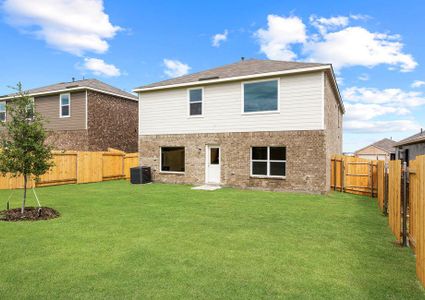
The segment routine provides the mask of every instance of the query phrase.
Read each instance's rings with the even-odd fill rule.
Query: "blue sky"
[[[418,131],[425,123],[425,39],[421,31],[425,28],[425,3],[421,1],[336,1],[118,1],[83,0],[0,0],[0,35],[3,43],[0,49],[0,94],[10,93],[9,86],[21,81],[27,89],[57,82],[94,77],[128,91],[140,85],[237,61],[240,57],[253,58],[327,62],[334,64],[347,110],[344,128],[344,151],[351,151],[384,137],[400,139]]]

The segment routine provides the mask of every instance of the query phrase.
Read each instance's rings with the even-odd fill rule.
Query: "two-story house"
[[[325,64],[259,60],[243,60],[238,62],[209,70],[147,85],[134,89],[139,95],[139,148],[142,165],[152,167],[154,181],[174,183],[201,184],[218,184],[226,186],[320,193],[328,192],[330,184],[330,156],[342,152],[342,120],[344,108],[331,65]]]
[[[25,92],[34,99],[35,110],[41,114],[47,122],[45,127],[49,132],[48,143],[53,145],[56,150],[103,151],[110,147],[129,152],[138,151],[138,98],[133,94],[126,92],[95,79],[82,80],[54,84],[48,86],[32,89]],[[0,97],[0,121],[7,122],[8,118],[6,107],[6,103],[18,95],[16,93]]]

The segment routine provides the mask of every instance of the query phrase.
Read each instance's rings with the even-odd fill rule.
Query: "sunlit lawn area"
[[[367,197],[336,193],[327,196],[224,189],[215,191],[195,191],[184,185],[131,185],[124,180],[94,184],[58,186],[37,189],[42,205],[55,208],[62,213],[60,218],[47,221],[12,223],[0,222],[0,299],[91,298],[179,298],[218,299],[241,298],[276,298],[425,299],[425,294],[415,275],[415,258],[410,250],[396,246],[385,219],[379,212],[375,201]],[[0,209],[5,208],[10,191],[0,191]],[[21,191],[13,194],[13,206],[19,206]]]

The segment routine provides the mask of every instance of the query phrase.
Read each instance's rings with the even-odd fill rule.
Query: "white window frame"
[[[250,175],[251,177],[260,178],[271,178],[284,179],[286,178],[287,166],[287,160],[270,160],[270,148],[273,147],[278,147],[285,148],[285,152],[287,156],[286,150],[287,148],[286,146],[278,145],[274,145],[272,146],[251,146],[250,149]],[[285,164],[285,174],[284,176],[278,175],[270,175],[270,163],[272,162],[280,162],[280,163],[284,162]],[[253,162],[266,162],[267,166],[267,175],[263,175],[253,174]],[[267,158],[266,160],[262,159],[253,159],[252,156],[253,148],[257,148],[255,147],[267,148]]]
[[[241,111],[242,115],[269,114],[275,114],[280,113],[280,94],[281,96],[280,89],[280,78],[268,78],[270,79],[254,80],[241,82],[241,102],[242,106],[241,107]],[[245,88],[245,84],[248,84],[260,82],[267,82],[269,81],[277,81],[277,110],[262,111],[254,112],[246,112],[244,111],[245,103],[244,92]]]
[[[62,118],[67,118],[71,117],[71,93],[61,93],[59,96],[59,117]],[[62,101],[61,100],[63,95],[68,95],[69,103],[68,105],[62,105]],[[68,106],[69,108],[69,114],[64,116],[63,114],[62,116],[62,107],[64,106]]]
[[[7,118],[7,105],[6,101],[0,101],[0,103],[3,103],[5,107],[5,110],[4,111],[0,111],[5,113],[5,118],[4,120],[0,120],[0,122],[6,122]]]
[[[197,87],[195,88],[191,88],[187,89],[187,102],[188,108],[187,106],[188,116],[190,118],[202,118],[204,115],[204,87]],[[191,102],[190,101],[190,91],[193,90],[198,90],[201,89],[202,99],[201,101]],[[191,115],[190,112],[190,107],[191,103],[201,103],[201,114],[197,115]]]
[[[161,146],[159,150],[159,173],[172,174],[185,174],[186,168],[186,147],[184,146]],[[162,148],[183,148],[184,150],[184,167],[185,171],[163,171],[162,168]]]

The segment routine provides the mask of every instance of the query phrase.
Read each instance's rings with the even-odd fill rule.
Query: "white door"
[[[221,172],[220,168],[221,158],[220,147],[218,146],[207,146],[206,157],[206,183],[215,184],[219,184],[220,182],[220,172]]]

